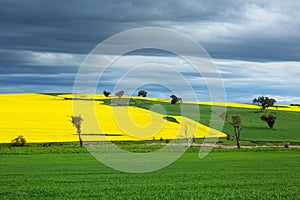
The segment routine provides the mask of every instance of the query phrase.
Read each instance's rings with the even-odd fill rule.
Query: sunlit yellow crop
[[[194,103],[206,105],[224,106],[229,107],[235,107],[242,108],[255,109],[259,110],[261,108],[258,105],[252,104],[237,103],[229,102],[196,102],[192,102]],[[268,110],[276,110],[289,111],[293,111],[300,112],[300,107],[298,106],[279,105],[278,105],[279,106],[275,105],[273,106],[268,108]]]
[[[111,106],[105,105],[100,101],[105,97],[101,95],[71,95],[19,94],[4,94],[0,96],[0,143],[8,143],[19,135],[23,135],[28,142],[59,142],[78,141],[78,136],[75,129],[70,121],[70,116],[74,115],[73,110],[72,98],[77,98],[74,104],[75,108],[74,111],[76,115],[80,114],[83,119],[81,131],[83,141],[124,140],[142,140],[183,138],[187,137],[203,138],[209,130],[210,136],[225,136],[225,134],[209,128],[186,117],[170,116],[176,119],[179,123],[170,122],[164,119],[165,116],[154,112],[131,106]],[[94,98],[99,101],[88,101]]]
[[[36,94],[8,94],[6,95],[0,95],[0,105],[1,109],[0,116],[0,142],[11,142],[11,140],[19,135],[23,135],[28,142],[65,141],[73,141],[77,140],[77,135],[74,135],[74,129],[69,121],[69,117],[72,113],[72,101],[64,101],[56,97],[52,96]]]

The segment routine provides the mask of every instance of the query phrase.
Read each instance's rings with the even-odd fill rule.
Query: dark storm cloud
[[[29,1],[9,0],[0,2],[0,41],[2,49],[27,50],[73,53],[87,53],[100,42],[112,35],[131,28],[149,26],[159,26],[173,28],[183,32],[201,42],[213,57],[253,59],[299,60],[299,44],[300,38],[298,9],[300,5],[297,1],[288,1],[284,3],[277,1],[172,1],[92,1]]]
[[[226,89],[232,99],[239,101],[245,101],[254,95],[270,93],[276,95],[280,98],[289,95],[291,100],[298,100],[299,93],[297,89],[299,72],[299,62],[289,62],[293,61],[300,61],[300,2],[291,0],[284,1],[270,0],[217,0],[213,1],[187,0],[124,1],[120,0],[105,1],[91,0],[82,1],[34,0],[23,1],[19,0],[1,0],[0,5],[0,87],[1,93],[22,92],[35,92],[58,91],[71,92],[76,73],[85,56],[98,44],[109,37],[122,31],[137,27],[155,26],[173,29],[186,34],[201,44],[215,60],[220,59],[228,60],[219,66],[225,82]],[[128,55],[138,55],[142,57],[132,57],[142,63],[151,60],[155,56],[165,57],[175,67],[178,62],[169,60],[170,55],[159,51],[148,50],[130,53]],[[266,87],[273,82],[274,77],[278,82],[279,88]],[[181,74],[193,78],[193,73],[183,70]],[[127,59],[125,65],[130,67],[132,59]],[[166,64],[161,58],[158,63]],[[283,73],[288,70],[292,69],[292,73]],[[107,87],[112,88],[107,80]],[[239,62],[239,60],[245,60],[250,62]],[[245,66],[245,70],[240,69]],[[125,41],[129,43],[133,41]]]

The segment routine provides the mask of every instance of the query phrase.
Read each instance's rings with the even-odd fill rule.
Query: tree
[[[178,97],[178,103],[182,104],[180,103],[182,103],[182,98]]]
[[[188,135],[188,129],[186,125],[185,126],[185,133],[186,143],[187,147],[189,147],[191,143],[192,142],[193,142],[195,138],[193,134],[193,137],[189,138]]]
[[[172,98],[171,103],[171,104],[182,103],[182,98],[178,97],[175,95],[171,95],[170,97]]]
[[[177,96],[173,95],[169,96],[172,98],[171,103],[171,104],[175,104],[179,101],[178,100]]]
[[[233,121],[229,122],[229,124],[231,124],[233,126],[234,130],[234,132],[237,144],[237,147],[240,148],[240,136],[242,128],[242,125],[240,116],[232,116],[231,120]]]
[[[147,96],[147,92],[145,90],[141,90],[138,92],[138,96],[146,97]]]
[[[272,98],[261,96],[262,97],[254,98],[253,100],[253,104],[258,104],[260,107],[261,111],[262,111],[268,108],[269,107],[274,105],[275,102],[276,104],[276,100]]]
[[[79,137],[80,147],[84,146],[83,145],[83,142],[81,136],[81,124],[83,120],[83,119],[80,115],[78,116],[71,116],[71,121],[73,125],[74,126],[76,127],[78,136]]]
[[[227,112],[224,112],[218,117],[222,118],[223,121],[228,121],[228,113]]]
[[[18,137],[12,140],[13,145],[16,146],[26,146],[27,142],[25,138],[21,135],[18,136]]]
[[[276,116],[275,116],[271,114],[270,113],[267,117],[267,115],[263,115],[259,118],[262,118],[260,119],[266,122],[268,124],[269,128],[273,128],[274,124],[275,124]]]
[[[106,96],[104,97],[107,97],[111,94],[109,93],[111,92],[105,91],[102,93]]]
[[[124,94],[125,93],[122,89],[121,91],[118,91],[115,95],[119,97],[120,99]]]

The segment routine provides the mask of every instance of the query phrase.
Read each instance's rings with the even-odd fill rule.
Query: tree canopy
[[[274,105],[275,102],[276,104],[276,100],[272,98],[261,96],[262,97],[254,98],[253,100],[253,104],[256,104],[260,106],[261,111],[262,111],[268,108],[269,107]]]
[[[119,97],[120,99],[124,94],[125,93],[122,89],[121,91],[118,91],[115,95]]]
[[[147,92],[145,90],[141,90],[138,92],[138,96],[146,97],[147,96]]]
[[[102,93],[106,96],[104,97],[107,97],[111,94],[109,93],[111,92],[105,91]]]
[[[175,104],[179,102],[178,97],[175,95],[171,95],[170,97],[172,98],[171,103],[171,104]]]

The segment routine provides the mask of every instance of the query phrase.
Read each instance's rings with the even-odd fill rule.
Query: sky
[[[130,1],[113,0],[109,1],[94,1],[90,0],[80,1],[30,0],[26,1],[16,0],[0,0],[0,93],[49,92],[72,92],[76,76],[87,55],[99,44],[114,35],[134,28],[159,27],[174,30],[186,35],[200,44],[208,54],[218,70],[222,79],[225,89],[227,101],[251,103],[253,98],[264,95],[274,98],[281,104],[300,103],[300,6],[300,2],[291,0],[284,1],[268,0],[247,1],[243,0],[211,1],[180,1],[176,0]],[[160,83],[169,80],[171,87],[177,88],[176,93],[184,99],[189,100],[189,91],[182,87],[166,72],[161,72],[155,64],[160,64],[173,68],[186,78],[191,85],[199,101],[210,101],[210,94],[202,77],[198,74],[181,58],[168,52],[140,50],[122,57],[111,65],[99,82],[97,92],[101,93],[105,90],[114,91],[114,86],[121,77],[133,67],[151,63],[155,63],[148,73],[136,71],[128,80],[153,80],[154,84],[145,85],[139,88],[148,90],[148,96],[169,98],[172,88],[168,91]],[[128,88],[133,84],[127,83]]]

